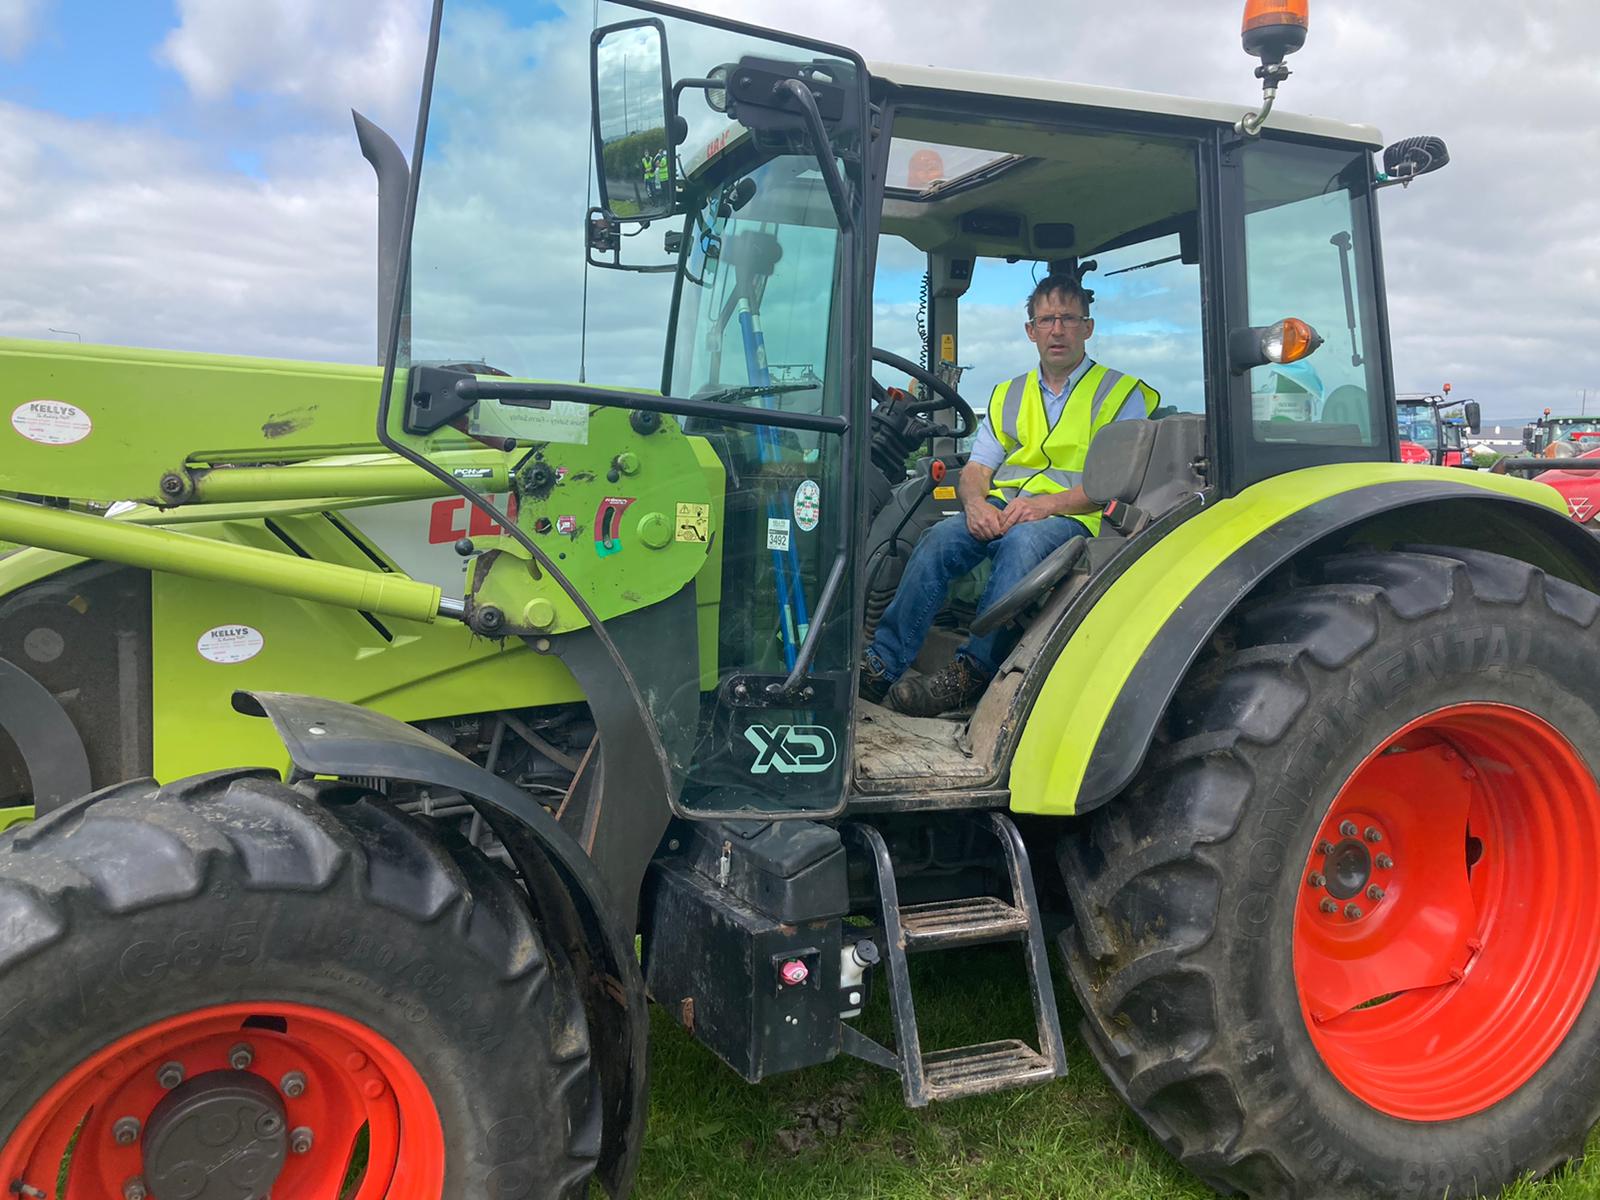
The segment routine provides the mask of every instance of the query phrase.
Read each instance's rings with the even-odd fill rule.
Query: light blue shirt
[[[1039,387],[1049,425],[1053,428],[1064,410],[1066,399],[1094,363],[1087,356],[1071,371],[1060,392],[1052,392],[1040,372]],[[969,460],[994,470],[999,468],[1005,461],[1007,454],[986,417],[976,433]],[[1119,411],[1116,420],[1146,419],[1148,400],[1141,384],[1133,389]]]

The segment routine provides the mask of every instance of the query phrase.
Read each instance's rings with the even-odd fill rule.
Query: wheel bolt
[[[248,1043],[240,1043],[231,1049],[229,1055],[229,1061],[232,1068],[239,1071],[247,1070],[252,1064],[254,1060],[254,1050]]]
[[[1375,902],[1382,900],[1386,894],[1384,889],[1376,885],[1372,885],[1367,888],[1366,893],[1369,899]]]
[[[1382,870],[1389,870],[1393,868],[1394,864],[1394,860],[1387,854],[1379,854],[1376,858],[1375,862],[1377,867]]]
[[[305,1075],[297,1071],[293,1071],[286,1074],[281,1080],[280,1089],[283,1094],[290,1098],[297,1098],[303,1095],[306,1089],[307,1083]]]
[[[1368,842],[1376,844],[1383,840],[1383,836],[1380,830],[1373,826],[1368,826],[1364,831],[1364,837]]]
[[[289,1146],[293,1154],[302,1155],[309,1153],[313,1145],[313,1131],[308,1127],[298,1127],[291,1132]]]
[[[1364,913],[1355,903],[1347,904],[1344,910],[1344,914],[1348,919],[1355,920],[1361,918]]]
[[[126,1181],[122,1190],[123,1200],[148,1200],[148,1192],[142,1178],[134,1177]]]
[[[1317,852],[1325,856],[1333,852],[1334,848],[1333,844],[1326,840],[1318,842]]]
[[[112,1132],[114,1140],[117,1145],[125,1146],[132,1145],[137,1139],[141,1130],[141,1124],[138,1119],[130,1116],[117,1120],[113,1126]]]
[[[1312,872],[1308,877],[1308,885],[1313,888],[1321,888],[1326,884],[1326,879],[1324,875],[1318,872]]]
[[[1320,903],[1321,912],[1332,914],[1338,912],[1338,906],[1334,900],[1325,898]]]
[[[1357,827],[1353,821],[1345,820],[1340,825],[1339,829],[1342,836],[1347,837],[1353,837],[1357,835],[1358,831]]]
[[[182,1064],[174,1061],[165,1064],[158,1070],[157,1077],[158,1084],[165,1089],[170,1090],[182,1083],[185,1077],[185,1070]]]

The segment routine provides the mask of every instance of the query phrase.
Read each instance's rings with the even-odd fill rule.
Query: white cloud
[[[16,60],[21,58],[39,32],[37,28],[48,0],[0,0],[0,60]]]
[[[316,359],[371,361],[375,358],[375,209],[371,171],[354,150],[354,137],[284,146],[268,162],[268,182],[207,167],[188,145],[159,132],[59,118],[0,103],[0,228],[7,230],[6,285],[0,293],[0,333],[48,339],[50,326],[78,331],[88,341]]]
[[[161,46],[160,56],[178,72],[197,98],[216,102],[240,92],[285,96],[315,111],[337,115],[352,106],[362,107],[381,122],[410,122],[414,117],[428,30],[428,7],[413,0],[364,0],[360,3],[328,3],[324,0],[253,0],[248,5],[232,0],[176,0],[181,22]]]

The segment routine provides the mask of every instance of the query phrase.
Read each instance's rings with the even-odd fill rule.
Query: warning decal
[[[230,664],[244,662],[256,656],[264,648],[264,638],[261,632],[249,626],[217,626],[203,633],[197,641],[197,652],[206,660],[221,664]]]
[[[707,543],[709,534],[709,504],[676,503],[675,540],[680,542]]]
[[[43,445],[69,445],[85,439],[92,432],[92,421],[86,412],[68,403],[41,399],[28,401],[18,406],[11,415],[11,423],[15,431],[25,439]]]

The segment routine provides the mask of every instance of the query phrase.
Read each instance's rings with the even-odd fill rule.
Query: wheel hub
[[[177,1086],[160,1101],[148,1119],[142,1147],[145,1185],[161,1200],[262,1200],[269,1195],[284,1166],[289,1147],[285,1107],[276,1089],[259,1077],[242,1071],[211,1071]]]
[[[1326,857],[1327,892],[1336,900],[1348,900],[1360,894],[1367,886],[1371,876],[1372,862],[1371,856],[1364,844],[1354,839],[1346,839],[1335,846],[1334,851]]]

